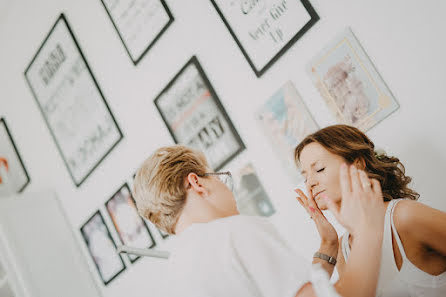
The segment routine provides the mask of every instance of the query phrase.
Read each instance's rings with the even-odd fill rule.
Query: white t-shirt
[[[266,218],[251,216],[236,215],[207,223],[193,224],[173,239],[173,245],[167,271],[167,296],[198,297],[235,297],[239,296],[244,297],[294,297],[298,290],[311,279],[311,263],[296,254],[280,236],[277,230]]]

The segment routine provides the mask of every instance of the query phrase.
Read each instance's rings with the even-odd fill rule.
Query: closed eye
[[[318,172],[318,173],[323,171],[325,168],[323,168],[316,171]]]

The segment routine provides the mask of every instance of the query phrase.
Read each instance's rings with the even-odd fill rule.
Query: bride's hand
[[[338,241],[338,236],[336,231],[330,222],[326,218],[322,212],[318,207],[316,203],[312,194],[311,190],[307,186],[308,194],[309,192],[308,198],[301,189],[295,189],[295,192],[300,196],[296,198],[302,206],[307,212],[313,220],[316,226],[321,239],[322,244],[333,244],[337,245]]]
[[[342,196],[342,202],[341,206],[334,203],[331,199],[327,198],[327,204],[329,209],[335,216],[340,223],[353,235],[359,234],[363,231],[368,230],[375,229],[380,231],[383,230],[385,209],[380,183],[375,179],[370,179],[364,171],[358,169],[354,166],[347,167],[344,163],[340,169],[340,180]]]

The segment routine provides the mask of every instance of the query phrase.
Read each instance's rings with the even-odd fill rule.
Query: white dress
[[[180,234],[174,237],[167,272],[166,296],[209,297],[255,297],[294,297],[301,287],[311,281],[316,294],[321,297],[338,296],[329,281],[326,273],[319,267],[312,267],[310,262],[296,254],[280,236],[277,230],[266,218],[251,216],[236,215],[231,217],[218,219],[208,223],[193,224]]]
[[[446,271],[437,276],[431,275],[417,268],[407,257],[401,241],[394,224],[393,217],[394,210],[398,202],[404,199],[397,199],[389,202],[386,212],[383,237],[381,265],[376,296],[383,297],[408,297],[412,296],[435,297],[446,297]],[[400,271],[396,266],[392,243],[392,231],[395,238],[402,257],[402,265]],[[348,241],[349,235],[347,232],[343,237],[341,244],[343,255],[346,263],[350,252],[350,247]]]

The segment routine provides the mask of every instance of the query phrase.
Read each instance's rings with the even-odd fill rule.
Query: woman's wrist
[[[321,241],[320,248],[319,246],[318,252],[325,254],[334,258],[338,257],[337,256],[338,250],[338,243],[337,239],[336,241],[330,240],[332,241]]]
[[[365,237],[370,238],[374,238],[377,236],[382,235],[384,227],[384,223],[379,224],[373,224],[363,225],[362,227],[358,227],[357,230],[352,230],[354,231],[350,232],[351,234],[354,238]]]
[[[338,246],[338,239],[327,240],[325,239],[321,239],[321,242],[320,247],[324,247],[331,248],[335,247],[336,249]]]

